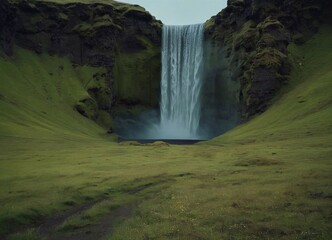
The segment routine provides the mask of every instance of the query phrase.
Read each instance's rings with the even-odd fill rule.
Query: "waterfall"
[[[198,25],[178,26],[163,26],[162,59],[161,101],[160,104],[161,111],[160,130],[160,134],[162,138],[183,139],[198,139],[199,135],[198,131],[200,119],[201,105],[201,93],[203,69],[203,42],[204,24],[196,24]]]
[[[184,140],[199,140],[206,139],[205,129],[202,129],[201,106],[201,98],[204,62],[203,59],[204,48],[203,44],[204,34],[204,24],[195,24],[197,25],[177,26],[163,26],[162,45],[161,97],[160,102],[160,114],[152,110],[143,113],[137,118],[120,118],[116,119],[117,133],[125,139],[135,139]]]
[[[146,111],[135,117],[126,117],[116,119],[116,132],[125,139],[152,140],[200,140],[209,139],[223,133],[236,126],[239,122],[239,105],[237,97],[240,87],[238,82],[231,79],[228,67],[228,61],[224,49],[207,42],[203,43],[204,37],[204,24],[196,24],[198,25],[178,26],[163,26],[162,47],[161,93],[160,104],[160,111],[151,109]]]

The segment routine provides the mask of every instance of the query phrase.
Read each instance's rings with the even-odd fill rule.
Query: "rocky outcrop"
[[[68,57],[74,65],[87,65],[107,69],[93,76],[94,84],[86,86],[90,97],[78,101],[76,109],[85,116],[94,120],[104,118],[97,113],[102,110],[103,114],[108,113],[111,117],[113,113],[112,109],[122,104],[142,105],[154,107],[158,104],[159,85],[160,79],[159,75],[160,61],[155,61],[160,57],[161,33],[161,23],[139,6],[119,3],[112,1],[91,1],[87,4],[79,2],[67,1],[20,0],[5,0],[0,2],[0,40],[3,51],[8,55],[12,55],[15,45],[40,53]],[[130,94],[131,90],[140,94]],[[142,64],[148,61],[152,64]],[[145,92],[150,94],[141,94]]]
[[[229,0],[226,8],[206,23],[206,36],[207,40],[223,49],[228,67],[229,75],[232,81],[239,82],[238,99],[243,122],[254,115],[262,112],[266,110],[270,101],[281,87],[286,84],[292,67],[289,58],[287,48],[290,43],[302,44],[308,39],[317,31],[326,13],[331,12],[331,5],[328,0],[310,1],[292,0],[288,1],[272,0],[263,1],[257,0]]]

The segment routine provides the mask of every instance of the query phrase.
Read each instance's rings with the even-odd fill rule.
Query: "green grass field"
[[[73,235],[92,236],[102,228],[108,239],[274,239],[332,239],[332,201],[332,169],[331,165],[332,149],[332,110],[331,105],[332,75],[331,61],[332,57],[332,30],[323,27],[319,33],[302,47],[289,46],[295,67],[289,85],[276,97],[272,106],[263,114],[222,136],[205,143],[189,146],[176,146],[159,143],[143,146],[133,143],[117,144],[114,136],[106,136],[102,128],[79,115],[73,108],[74,104],[87,94],[84,87],[95,71],[101,70],[85,67],[73,68],[68,60],[44,55],[40,56],[22,49],[16,49],[15,58],[0,57],[1,82],[0,87],[0,235],[12,240],[27,239],[69,239]],[[40,225],[60,212],[78,209],[43,232]]]

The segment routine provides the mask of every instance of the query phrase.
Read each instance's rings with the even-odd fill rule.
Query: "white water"
[[[160,118],[152,112],[147,112],[141,116],[139,120],[123,119],[118,119],[117,125],[123,128],[118,132],[126,138],[131,139],[184,139],[182,140],[204,139],[205,137],[199,134],[199,128],[201,117],[201,93],[203,73],[203,43],[204,27],[202,23],[197,25],[179,26],[164,26],[162,40],[162,58]]]
[[[155,134],[161,139],[199,139],[200,137],[198,132],[200,119],[201,105],[201,93],[203,69],[203,39],[204,27],[202,23],[197,25],[179,26],[163,26],[162,57],[162,70],[161,93],[161,101],[160,105],[161,111],[161,119],[159,128]]]

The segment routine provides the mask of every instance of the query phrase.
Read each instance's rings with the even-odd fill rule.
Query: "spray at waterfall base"
[[[139,116],[121,116],[115,119],[115,132],[123,138],[132,140],[139,139],[159,139],[163,140],[170,139],[195,139],[206,140],[218,135],[234,127],[239,122],[238,117],[238,102],[236,96],[238,87],[236,83],[230,81],[229,73],[226,66],[228,61],[224,56],[223,49],[210,43],[204,42],[204,24],[196,24],[198,25],[178,26],[163,26],[162,49],[162,60],[160,109],[143,111]]]

